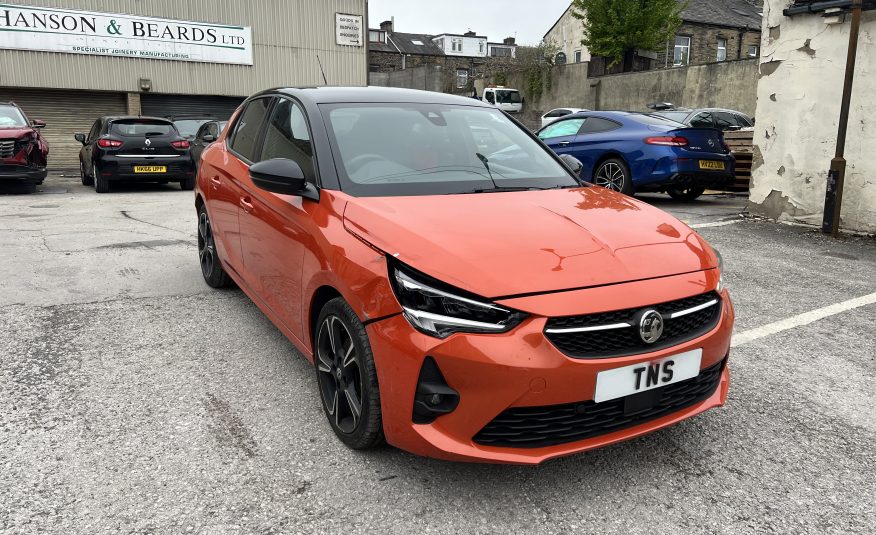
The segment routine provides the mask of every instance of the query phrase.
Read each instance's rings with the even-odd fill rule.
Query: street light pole
[[[828,176],[822,229],[824,233],[830,233],[834,238],[838,235],[840,224],[840,217],[846,165],[844,154],[848,124],[851,96],[857,52],[857,48],[862,12],[863,0],[853,0],[850,34],[844,84],[839,122],[835,157],[832,159]]]

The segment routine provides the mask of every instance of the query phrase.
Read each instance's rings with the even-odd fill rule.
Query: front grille
[[[714,328],[720,318],[721,302],[720,297],[715,291],[654,306],[578,316],[552,318],[546,323],[545,335],[555,346],[567,355],[574,358],[604,358],[636,354],[654,351],[682,343],[702,335]],[[640,313],[651,308],[661,313],[664,319],[664,330],[660,339],[655,343],[647,344],[640,338],[637,318]],[[556,329],[571,329],[613,325],[627,323],[627,327],[581,332],[557,333],[548,331]],[[702,310],[671,319],[671,314],[696,307],[717,299],[717,303]]]
[[[0,140],[0,158],[11,158],[15,153],[16,140]]]
[[[474,436],[474,442],[487,446],[527,448],[536,448],[569,443],[639,425],[689,407],[706,399],[715,392],[726,360],[702,371],[697,377],[638,394],[599,403],[592,401],[540,407],[516,407],[505,410]]]

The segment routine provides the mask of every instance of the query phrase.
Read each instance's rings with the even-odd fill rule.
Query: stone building
[[[473,80],[491,75],[497,65],[505,65],[517,56],[517,46],[514,37],[507,38],[501,43],[489,42],[488,38],[470,31],[463,34],[451,34],[447,33],[435,35],[395,32],[393,21],[383,21],[378,29],[369,29],[369,49],[368,56],[370,73],[387,73],[426,66],[439,66],[446,80],[442,86],[444,92],[471,95],[474,91]]]
[[[762,13],[762,0],[690,0],[682,13],[682,24],[678,30],[674,41],[666,43],[666,48],[656,53],[648,51],[635,51],[629,59],[627,67],[621,64],[609,66],[610,61],[604,57],[592,56],[588,48],[580,43],[584,36],[583,22],[573,16],[571,4],[544,36],[543,41],[552,44],[558,48],[556,63],[563,64],[590,62],[589,71],[592,76],[618,73],[627,70],[636,71],[704,64],[750,58],[759,57]]]

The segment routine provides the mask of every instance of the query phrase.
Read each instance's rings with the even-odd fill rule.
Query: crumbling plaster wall
[[[784,17],[782,11],[788,4],[787,0],[767,0],[764,5],[764,23],[754,142],[760,154],[759,165],[754,171],[749,206],[751,212],[773,218],[821,225],[828,167],[834,155],[851,17],[841,24],[825,25],[825,19],[817,15],[798,15],[792,18]],[[841,226],[845,229],[876,233],[876,91],[876,13],[870,12],[863,15],[845,155],[848,165],[845,181]]]

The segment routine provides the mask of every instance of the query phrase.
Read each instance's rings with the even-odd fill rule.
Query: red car
[[[207,284],[218,287],[235,282],[313,364],[324,411],[335,434],[351,448],[364,449],[385,441],[413,453],[454,460],[531,464],[632,438],[670,425],[725,403],[730,378],[727,364],[734,314],[728,291],[722,287],[720,256],[694,231],[668,214],[625,195],[579,182],[574,158],[557,156],[533,135],[501,111],[474,100],[437,93],[381,88],[309,88],[272,90],[255,95],[243,104],[217,141],[204,150],[196,187],[200,265]]]
[[[42,184],[47,175],[47,166],[48,145],[40,133],[40,129],[46,126],[42,120],[29,121],[23,111],[13,103],[0,103],[0,181],[12,181],[22,184],[31,193],[35,191],[37,185]]]

